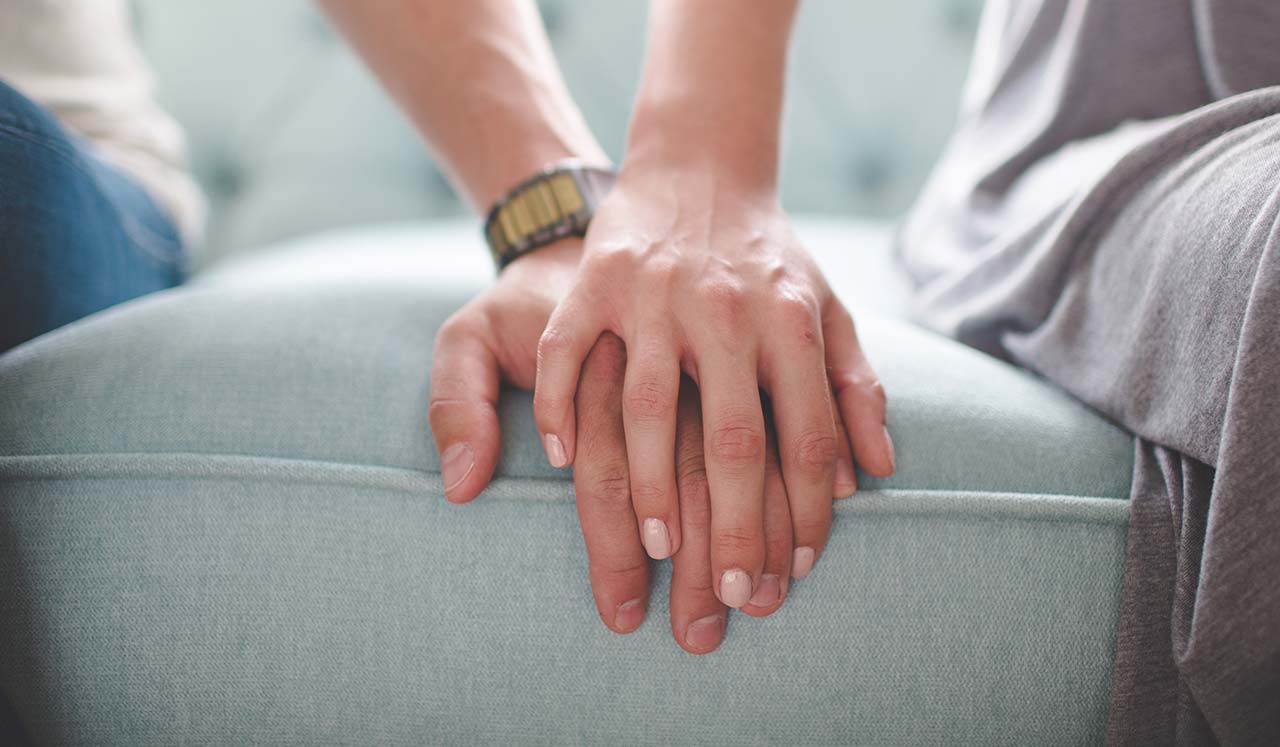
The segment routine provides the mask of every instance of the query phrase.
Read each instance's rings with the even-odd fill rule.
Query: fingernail
[[[556,468],[564,468],[567,464],[567,458],[565,449],[561,440],[554,434],[546,434],[544,437],[544,445],[550,464]]]
[[[441,474],[446,495],[465,480],[474,468],[474,455],[470,445],[464,442],[452,445],[445,450],[441,457]]]
[[[665,559],[671,555],[671,542],[669,532],[665,523],[655,518],[648,518],[643,522],[642,539],[645,548],[650,557],[657,560]]]
[[[778,602],[781,597],[781,586],[779,576],[772,574],[766,574],[761,577],[761,582],[749,601],[752,605],[760,607],[769,607]]]
[[[739,569],[729,569],[722,574],[720,589],[720,598],[725,605],[734,608],[740,608],[748,602],[752,593],[750,575]]]
[[[834,484],[834,493],[836,497],[841,498],[851,496],[856,490],[856,484],[854,471],[851,461],[842,458],[837,460],[835,467]]]
[[[637,598],[618,605],[615,612],[614,623],[615,629],[622,632],[631,632],[638,628],[643,620],[645,611],[643,599]]]
[[[883,431],[885,442],[887,446],[887,454],[889,461],[891,472],[896,472],[896,457],[895,448],[892,439],[886,427]]]
[[[721,642],[723,627],[723,618],[719,615],[712,615],[691,622],[686,631],[686,644],[691,648],[704,652],[715,648]]]
[[[807,547],[799,547],[794,549],[792,568],[791,574],[793,578],[802,579],[809,575],[814,565],[815,555],[813,548]]]

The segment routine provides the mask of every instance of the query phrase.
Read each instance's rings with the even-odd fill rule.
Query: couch
[[[758,620],[732,614],[725,642],[710,656],[688,656],[671,641],[665,598],[669,563],[655,563],[649,618],[636,633],[619,637],[601,626],[592,603],[569,473],[549,467],[539,448],[527,392],[502,395],[503,455],[494,484],[470,506],[446,504],[425,412],[434,330],[492,277],[474,221],[459,211],[407,128],[305,3],[141,2],[140,25],[169,106],[183,119],[214,211],[207,251],[189,285],[107,310],[0,355],[0,735],[40,743],[111,744],[735,743],[942,744],[1084,744],[1102,741],[1125,551],[1132,437],[1036,376],[914,326],[906,318],[907,289],[891,263],[891,216],[903,208],[942,143],[973,23],[973,3],[915,1],[877,10],[881,28],[926,28],[900,49],[861,31],[903,69],[899,80],[838,84],[839,73],[875,55],[832,45],[834,26],[853,23],[844,4],[811,3],[797,37],[797,108],[812,119],[789,130],[787,199],[805,241],[859,321],[862,340],[890,395],[889,426],[898,447],[898,473],[884,480],[861,475],[858,495],[837,503],[829,549],[776,615]],[[615,149],[636,61],[635,2],[592,4],[553,2],[544,7],[569,74],[591,118],[606,121],[604,140]],[[601,42],[588,31],[607,20],[620,38]],[[617,53],[615,66],[590,64],[592,49]],[[815,121],[821,105],[857,121]],[[917,80],[918,99],[899,91]]]

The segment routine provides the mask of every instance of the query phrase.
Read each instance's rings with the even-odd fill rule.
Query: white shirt
[[[171,216],[188,246],[199,240],[205,203],[187,168],[183,135],[175,121],[154,103],[152,75],[133,39],[127,0],[0,0],[0,79],[52,112],[68,129],[90,141],[98,156],[134,177]]]

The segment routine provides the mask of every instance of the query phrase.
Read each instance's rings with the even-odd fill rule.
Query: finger
[[[676,426],[676,406],[680,383],[680,368],[673,342],[668,334],[651,333],[637,336],[644,342],[627,357],[626,383],[623,398],[623,412],[633,505],[644,545],[650,557],[661,560],[678,551],[681,539],[678,500],[675,483],[674,450]]]
[[[761,364],[766,389],[770,394],[778,436],[781,470],[790,507],[795,546],[792,573],[803,579],[821,553],[830,529],[837,441],[832,416],[831,390],[826,375],[817,308],[802,302],[782,306],[775,316],[782,332],[774,337]]]
[[[856,474],[854,468],[849,436],[840,410],[838,401],[833,392],[830,398],[832,415],[837,441],[837,453],[833,486],[833,498],[846,498],[852,496],[857,490]]]
[[[704,423],[704,439],[711,508],[711,561],[719,599],[730,607],[738,608],[747,603],[752,594],[764,560],[763,528],[764,428],[754,359],[721,348],[697,363],[701,382],[700,389]]]
[[[716,596],[710,558],[711,509],[704,458],[702,426],[697,389],[689,379],[682,377],[679,391],[675,461],[683,539],[680,550],[673,556],[670,596],[670,614],[673,637],[685,651],[695,654],[708,653],[718,647],[723,638],[727,620],[727,609]]]
[[[534,395],[534,413],[548,459],[552,466],[561,468],[573,463],[575,451],[575,423],[574,402],[580,374],[584,360],[603,330],[591,305],[579,297],[568,297],[554,310],[538,343],[537,357],[538,361]]]
[[[896,470],[896,456],[892,440],[886,427],[886,398],[884,389],[861,349],[856,334],[853,319],[839,302],[833,300],[824,318],[824,339],[828,371],[831,385],[836,395],[857,463],[868,473],[877,477],[887,477]]]
[[[627,633],[637,629],[644,617],[648,595],[648,560],[639,538],[631,502],[621,407],[626,356],[622,341],[607,333],[601,337],[586,359],[582,385],[578,390],[576,400],[581,438],[579,456],[574,472],[576,501],[589,561],[591,587],[601,619],[614,632]]]
[[[764,494],[764,525],[766,554],[764,568],[760,582],[749,603],[741,609],[744,613],[755,617],[762,617],[774,613],[785,602],[792,559],[793,541],[790,506],[781,473],[776,445],[776,435],[767,424],[766,460]]]
[[[446,321],[437,335],[432,361],[428,414],[431,432],[440,456],[441,475],[446,498],[455,504],[472,500],[490,481],[498,459],[500,440],[496,405],[499,389],[499,370],[486,331],[463,310]]]

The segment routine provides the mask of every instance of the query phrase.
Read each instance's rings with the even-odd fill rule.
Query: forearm
[[[533,0],[317,0],[336,25],[343,31],[421,132],[455,184],[477,210],[485,210],[499,195],[549,162],[575,156],[597,165],[609,162],[571,98],[552,53]]]
[[[733,179],[750,188],[776,189],[779,152],[779,137],[788,43],[799,0],[653,0],[644,74],[633,117],[627,152],[628,164],[681,162],[707,169],[719,177]]]

